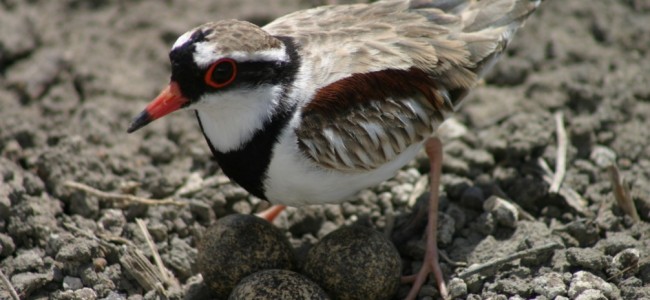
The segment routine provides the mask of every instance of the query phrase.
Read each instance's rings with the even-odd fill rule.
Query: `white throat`
[[[265,85],[250,89],[236,89],[202,97],[192,108],[196,110],[205,134],[214,148],[222,153],[238,149],[253,138],[254,134],[264,126],[272,117],[278,106],[282,90],[281,86],[271,85]]]

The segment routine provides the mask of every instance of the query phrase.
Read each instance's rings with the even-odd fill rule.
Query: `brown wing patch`
[[[446,114],[453,110],[448,100],[436,87],[436,82],[421,70],[413,68],[408,70],[387,70],[361,74],[356,74],[328,85],[317,92],[313,101],[303,108],[301,126],[296,129],[299,147],[304,154],[325,167],[345,171],[366,170],[376,168],[393,159],[411,145],[421,141],[433,133]]]
[[[356,105],[375,100],[409,98],[420,96],[426,99],[439,113],[453,109],[446,106],[445,99],[438,91],[437,82],[423,71],[416,68],[406,70],[388,69],[374,72],[354,74],[348,77],[335,82],[318,90],[313,101],[303,108],[303,116],[314,114],[330,115],[344,113]]]

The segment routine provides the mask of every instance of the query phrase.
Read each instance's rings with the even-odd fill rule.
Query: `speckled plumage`
[[[537,5],[536,1],[494,0],[474,1],[381,1],[376,3],[320,7],[291,14],[278,19],[263,28],[273,35],[293,36],[299,46],[299,52],[311,69],[318,70],[309,74],[302,84],[312,86],[312,94],[302,98],[316,104],[324,90],[328,90],[329,98],[351,97],[343,87],[332,91],[332,86],[356,74],[414,69],[424,72],[431,81],[429,94],[413,89],[387,99],[367,99],[353,103],[341,98],[339,102],[344,108],[333,114],[331,110],[302,110],[303,116],[302,125],[296,128],[300,146],[305,154],[323,167],[344,171],[362,171],[376,168],[393,159],[410,145],[430,136],[447,115],[455,110],[464,96],[482,74],[483,68],[491,63],[504,49],[514,32]],[[377,85],[373,80],[350,82],[356,85]],[[425,118],[419,118],[413,106],[420,107]],[[416,80],[405,75],[394,80]],[[411,128],[415,128],[416,134],[412,134]]]

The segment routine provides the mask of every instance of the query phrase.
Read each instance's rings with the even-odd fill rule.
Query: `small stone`
[[[640,257],[640,250],[632,248],[630,249],[626,249],[622,251],[615,255],[612,261],[613,266],[619,270],[623,270],[630,269],[631,273],[635,273],[638,268]]]
[[[477,210],[481,210],[483,206],[485,200],[485,196],[481,188],[475,186],[471,186],[463,191],[460,200],[461,205],[465,207]]]
[[[582,269],[586,269],[596,271],[601,271],[605,269],[608,265],[608,261],[604,254],[596,249],[590,248],[568,248],[567,251],[567,258],[571,265],[579,267]]]
[[[14,242],[11,236],[8,235],[3,233],[0,233],[0,258],[3,258],[13,254],[16,249],[15,243]]]
[[[568,292],[568,296],[573,299],[574,299],[580,295],[586,290],[595,289],[602,291],[606,298],[604,299],[616,299],[620,298],[620,291],[613,285],[607,282],[601,278],[590,273],[585,271],[579,271],[573,274]]]
[[[16,274],[11,277],[11,281],[18,293],[27,299],[29,295],[33,292],[38,290],[44,286],[48,283],[52,281],[53,277],[51,273],[47,274],[35,273],[28,272]]]
[[[193,248],[183,240],[177,237],[173,237],[169,243],[171,248],[168,253],[162,256],[164,264],[170,268],[179,279],[184,280],[192,275],[191,265],[195,262],[197,254],[197,250]]]
[[[101,300],[126,300],[127,298],[125,296],[113,291],[111,291],[106,297]]]
[[[81,279],[77,277],[65,276],[63,282],[63,288],[66,290],[77,290],[83,288],[83,284]]]
[[[215,219],[215,215],[214,211],[210,207],[210,205],[206,202],[198,200],[190,200],[190,210],[194,218],[199,222],[203,224],[208,224]]]
[[[153,221],[148,224],[147,225],[147,229],[155,242],[162,242],[167,240],[168,236],[168,228],[165,224],[161,223],[158,221]]]
[[[573,299],[578,300],[608,300],[608,298],[604,295],[602,291],[595,289],[588,289],[579,294],[578,296]]]
[[[100,227],[116,236],[121,236],[123,232],[124,227],[127,222],[123,212],[123,210],[117,209],[106,209],[101,211],[101,216],[98,222],[98,224]]]
[[[491,213],[497,223],[503,226],[511,228],[515,228],[518,220],[518,211],[516,207],[511,203],[503,199],[496,196],[492,196],[487,199],[483,205],[484,210]]]
[[[30,271],[39,271],[43,268],[44,264],[42,258],[42,254],[37,250],[29,250],[23,252],[15,257],[13,264],[14,272],[18,273]]]
[[[93,289],[89,288],[84,288],[77,290],[74,292],[75,298],[73,299],[78,300],[93,300],[97,299],[97,295],[96,293]]]
[[[623,232],[617,232],[609,233],[608,231],[606,239],[602,239],[597,242],[594,248],[604,252],[605,254],[610,255],[614,255],[626,249],[631,248],[640,247],[640,242],[635,239],[627,233]]]
[[[601,168],[605,168],[615,163],[617,158],[615,151],[607,147],[598,145],[593,148],[593,149],[590,155],[590,159],[598,166]]]
[[[106,259],[101,257],[99,257],[94,259],[93,260],[93,266],[95,270],[95,271],[99,272],[103,271],[106,267],[108,263]]]
[[[458,278],[454,278],[449,281],[448,285],[449,295],[452,298],[456,298],[463,297],[468,294],[466,293],[468,292],[467,288],[467,284],[462,279]]]
[[[444,142],[448,141],[460,138],[460,137],[465,135],[468,131],[468,128],[462,123],[455,118],[454,117],[450,117],[438,127],[437,133]]]
[[[567,287],[563,280],[563,276],[559,273],[555,272],[550,272],[538,277],[533,280],[533,288],[535,293],[545,296],[549,299],[553,299],[558,296],[565,295],[567,292]]]

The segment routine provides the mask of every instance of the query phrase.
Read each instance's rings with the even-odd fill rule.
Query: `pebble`
[[[11,281],[13,285],[16,290],[21,291],[22,296],[26,299],[30,297],[27,296],[33,292],[38,290],[53,280],[53,276],[51,273],[47,274],[39,273],[26,272],[16,274],[11,277]]]
[[[468,294],[466,293],[468,292],[467,285],[464,280],[463,280],[459,278],[454,278],[449,281],[448,286],[449,296],[452,298],[456,298],[463,297]]]
[[[593,274],[586,271],[579,271],[573,274],[568,292],[568,296],[574,300],[584,292],[588,290],[595,289],[601,291],[606,298],[603,299],[616,299],[620,298],[620,292],[617,287],[607,282],[601,278]]]
[[[602,251],[608,255],[614,255],[625,249],[639,247],[641,243],[628,234],[624,232],[607,232],[607,239],[602,239],[596,243],[595,248]]]
[[[576,247],[567,249],[566,255],[568,260],[571,265],[576,266],[582,269],[597,271],[601,271],[605,269],[608,265],[608,260],[602,252],[592,248],[574,248]]]
[[[12,238],[8,235],[4,233],[0,233],[0,258],[3,258],[13,254],[16,249],[15,243],[14,242]]]
[[[503,199],[496,196],[492,196],[487,199],[483,205],[484,210],[491,213],[498,224],[507,227],[512,228],[516,228],[517,223],[518,219],[518,211],[516,207],[511,203]]]
[[[37,250],[29,250],[23,252],[15,257],[13,263],[14,272],[18,273],[30,271],[39,271],[43,268],[44,264],[42,257],[42,253]]]
[[[534,292],[543,296],[549,299],[553,299],[558,296],[566,295],[567,291],[567,287],[563,280],[562,274],[555,272],[550,272],[538,277],[533,280],[533,286]]]
[[[84,288],[77,290],[74,292],[75,298],[73,299],[78,300],[93,300],[97,299],[97,295],[96,293],[93,289],[89,288]]]
[[[192,266],[195,263],[197,255],[197,250],[184,241],[184,240],[177,237],[173,237],[170,242],[170,246],[171,248],[168,253],[162,256],[164,265],[171,268],[176,276],[183,280],[193,275]]]
[[[576,297],[575,296],[574,300],[608,300],[608,298],[604,295],[602,291],[595,289],[587,289],[589,290],[585,290]]]
[[[462,123],[455,118],[454,117],[450,117],[438,127],[437,133],[443,141],[448,141],[460,138],[460,137],[465,135],[468,131],[468,128]]]
[[[101,211],[101,216],[98,222],[98,225],[105,230],[116,236],[121,236],[123,232],[125,226],[127,222],[123,212],[123,210],[117,209],[106,209]]]
[[[471,186],[463,191],[460,197],[460,201],[461,205],[468,208],[478,210],[482,210],[485,199],[485,196],[481,188],[475,186]]]
[[[632,274],[638,269],[640,257],[640,250],[632,248],[630,249],[626,249],[620,252],[613,257],[612,263],[614,267],[620,270],[624,270],[631,267]]]
[[[65,276],[63,282],[63,288],[66,290],[77,290],[83,288],[83,284],[81,279],[77,277]]]
[[[617,158],[615,151],[605,146],[597,145],[593,149],[590,155],[590,159],[598,166],[601,168],[605,168],[615,163]]]

